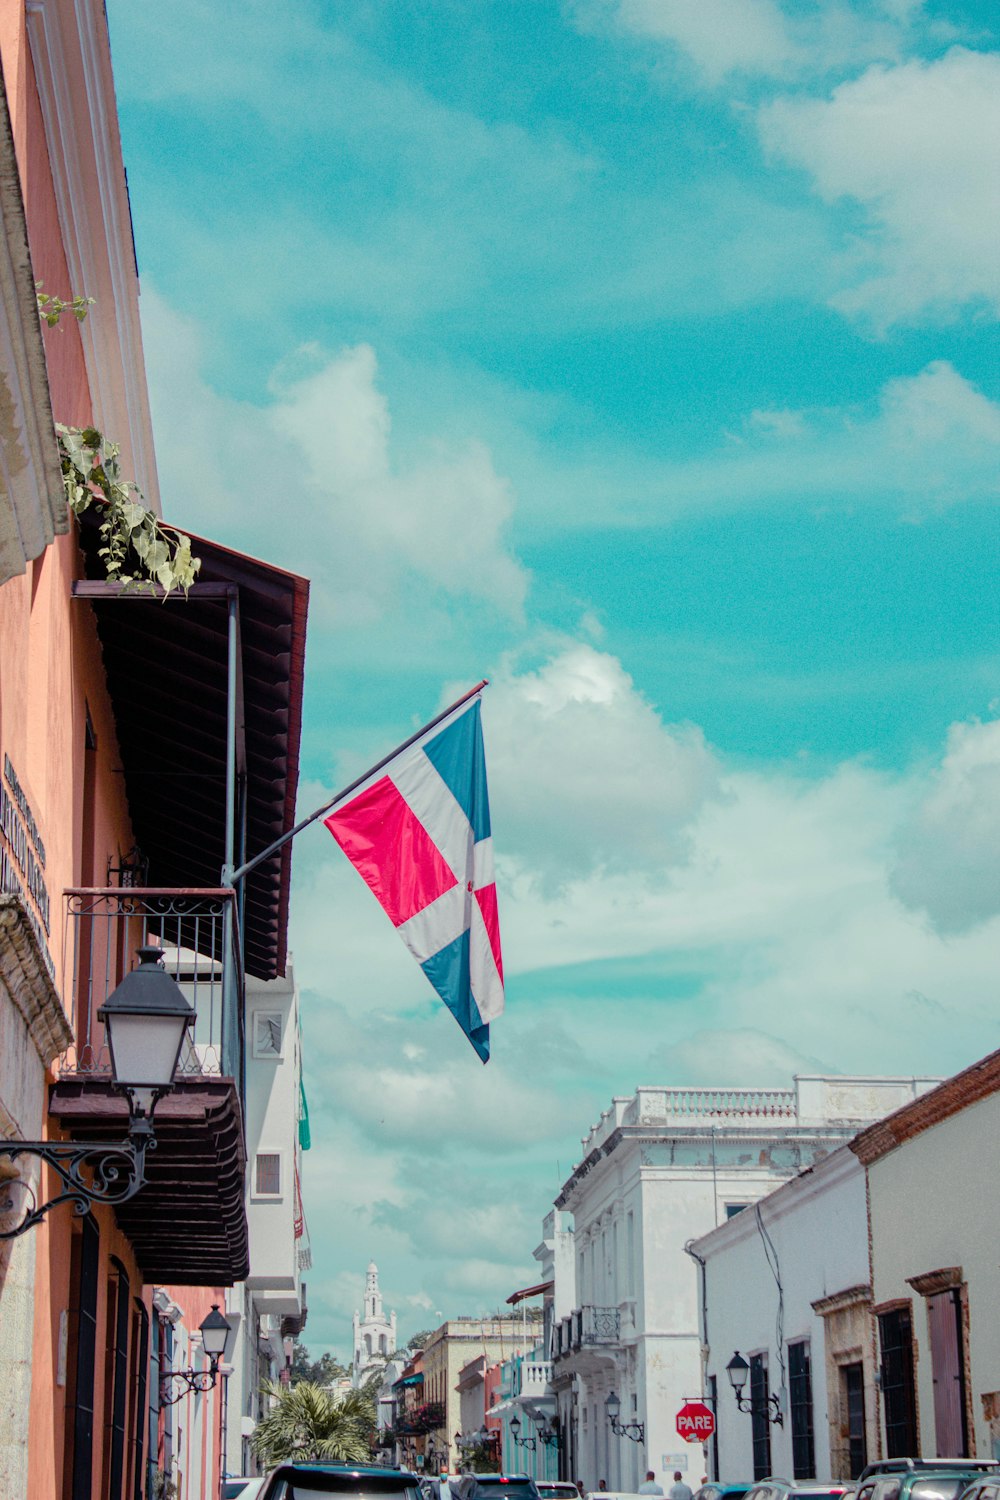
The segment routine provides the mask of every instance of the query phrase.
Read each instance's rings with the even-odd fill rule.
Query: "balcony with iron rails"
[[[114,888],[78,888],[64,892],[65,953],[62,992],[72,1010],[73,1044],[56,1063],[49,1112],[70,1138],[118,1140],[126,1133],[127,1103],[112,1085],[111,1060],[96,1012],[135,963],[135,951],[146,944],[162,948],[164,966],[195,1010],[195,1021],[181,1055],[173,1090],[155,1108],[156,1149],[146,1158],[146,1184],[135,1197],[115,1209],[120,1226],[131,1241],[146,1280],[180,1284],[229,1284],[248,1275],[245,1193],[245,1083],[244,986],[237,897],[229,889],[177,889],[128,885]]]
[[[583,1305],[556,1324],[553,1330],[553,1361],[597,1346],[614,1347],[619,1344],[621,1335],[621,1316],[618,1308]]]

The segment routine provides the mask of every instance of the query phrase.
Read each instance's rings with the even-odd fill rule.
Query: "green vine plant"
[[[187,593],[201,566],[201,560],[192,555],[190,538],[173,528],[164,526],[145,504],[137,486],[123,477],[119,464],[120,448],[92,427],[76,428],[55,424],[64,487],[69,507],[78,518],[93,505],[99,505],[101,545],[98,550],[110,581],[134,590],[151,589],[158,583],[167,597],[176,587]],[[95,299],[78,295],[69,302],[43,291],[40,281],[35,285],[40,317],[50,326],[57,326],[63,313],[69,312],[82,323]],[[139,562],[141,573],[130,570],[133,557]]]
[[[53,294],[44,293],[42,281],[37,281],[35,285],[36,294],[40,316],[51,327],[58,325],[63,312],[70,312],[80,323],[86,318],[90,307],[96,302],[94,298],[78,295],[68,302]]]
[[[202,564],[192,553],[190,537],[164,526],[144,504],[138,487],[123,478],[118,461],[120,449],[92,427],[77,429],[56,424],[64,487],[70,508],[78,517],[96,503],[101,508],[99,556],[104,560],[108,580],[140,591],[159,583],[167,596],[178,586],[186,594]],[[132,555],[139,561],[142,573],[129,570]]]

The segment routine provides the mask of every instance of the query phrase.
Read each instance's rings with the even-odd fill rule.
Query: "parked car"
[[[995,1473],[1000,1472],[1000,1460],[947,1457],[922,1458],[898,1457],[874,1461],[866,1466],[857,1482],[859,1486],[870,1477],[877,1475],[916,1472],[942,1472]]]
[[[410,1471],[341,1464],[316,1464],[295,1462],[280,1465],[269,1474],[259,1492],[259,1500],[317,1500],[317,1497],[338,1494],[351,1500],[422,1500],[418,1477]]]
[[[579,1500],[579,1492],[576,1485],[569,1481],[535,1480],[540,1500]]]
[[[223,1480],[222,1489],[222,1500],[256,1500],[264,1483],[264,1478],[247,1476],[239,1477],[234,1476]]]
[[[974,1460],[940,1460],[938,1468],[930,1461],[912,1460],[909,1467],[883,1470],[861,1480],[858,1486],[856,1500],[958,1500],[974,1479],[984,1473],[981,1464]]]
[[[539,1491],[534,1479],[526,1475],[480,1474],[464,1474],[453,1480],[450,1487],[452,1500],[539,1500]]]
[[[792,1481],[776,1476],[771,1476],[754,1484],[746,1493],[746,1500],[784,1500],[796,1488]]]
[[[703,1485],[695,1492],[694,1500],[743,1500],[747,1493],[752,1487],[752,1480],[727,1484],[720,1482],[710,1482]]]
[[[975,1479],[962,1494],[961,1500],[1000,1500],[1000,1476],[983,1476]]]

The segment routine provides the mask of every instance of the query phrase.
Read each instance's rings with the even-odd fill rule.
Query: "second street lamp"
[[[218,1304],[214,1304],[200,1326],[203,1352],[209,1357],[209,1368],[196,1371],[192,1368],[181,1371],[164,1371],[161,1377],[161,1390],[160,1407],[177,1403],[188,1391],[207,1392],[217,1384],[220,1361],[224,1353],[231,1326],[226,1318],[220,1313]],[[183,1383],[175,1395],[167,1396],[170,1380],[177,1380]]]
[[[0,1159],[15,1162],[22,1157],[36,1157],[55,1172],[64,1189],[39,1206],[31,1189],[16,1176],[9,1177],[0,1191],[0,1226],[16,1211],[12,1192],[19,1186],[31,1193],[32,1205],[12,1227],[0,1227],[0,1241],[13,1238],[38,1224],[47,1212],[64,1203],[72,1203],[77,1216],[86,1215],[93,1203],[115,1206],[133,1198],[145,1184],[145,1155],[156,1146],[152,1117],[158,1099],[171,1090],[182,1047],[196,1014],[174,979],[159,966],[160,949],[150,946],[137,949],[140,965],[125,976],[97,1013],[104,1024],[111,1060],[113,1086],[129,1098],[127,1138],[119,1143],[0,1140]]]
[[[620,1436],[624,1436],[637,1443],[645,1442],[645,1429],[644,1424],[637,1421],[622,1423],[619,1420],[621,1404],[617,1394],[612,1390],[606,1399],[605,1405],[609,1423],[614,1434]]]
[[[751,1415],[762,1416],[776,1425],[783,1426],[783,1419],[778,1394],[772,1394],[765,1397],[755,1398],[752,1394],[749,1400],[744,1399],[743,1392],[750,1370],[750,1366],[737,1349],[726,1367],[738,1409]]]

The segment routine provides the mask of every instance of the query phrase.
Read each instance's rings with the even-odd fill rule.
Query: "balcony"
[[[134,963],[134,950],[147,942],[163,948],[165,965],[195,1010],[196,1019],[181,1056],[174,1090],[156,1106],[156,1148],[146,1161],[147,1184],[137,1196],[115,1209],[119,1225],[132,1242],[146,1281],[218,1286],[246,1278],[248,1267],[244,1174],[245,1170],[243,981],[236,902],[232,891],[127,887],[65,891],[66,943],[62,993],[72,1005],[73,1043],[55,1064],[49,1111],[71,1138],[117,1141],[126,1133],[127,1103],[113,1088],[109,1055],[96,1011]]]
[[[545,1395],[551,1380],[551,1362],[522,1359],[516,1362],[511,1395],[530,1399],[539,1399]]]
[[[584,1305],[556,1324],[553,1333],[553,1356],[554,1360],[593,1346],[616,1346],[620,1340],[620,1313],[618,1308]]]

